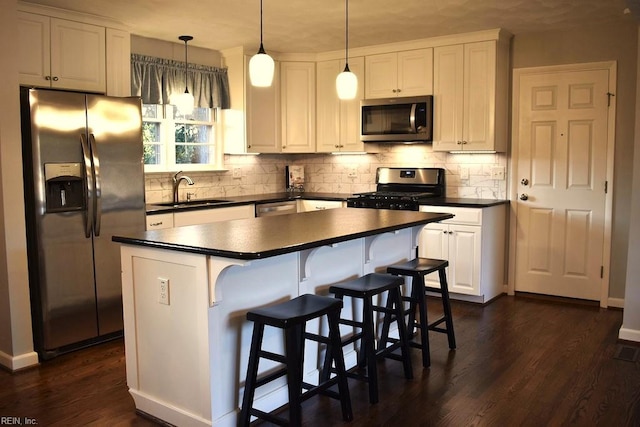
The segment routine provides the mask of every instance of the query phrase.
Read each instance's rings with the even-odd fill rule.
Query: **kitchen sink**
[[[175,207],[177,208],[182,207],[205,206],[221,204],[226,203],[231,203],[227,200],[209,199],[202,199],[198,200],[183,201],[176,203],[172,202],[152,203],[153,205],[167,207]]]

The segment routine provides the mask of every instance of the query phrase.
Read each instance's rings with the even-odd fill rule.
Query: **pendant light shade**
[[[263,15],[262,0],[260,0],[260,47],[257,53],[250,59],[249,66],[249,71],[251,83],[253,86],[262,87],[267,87],[271,86],[273,80],[275,65],[274,61],[265,51],[263,45]]]
[[[358,82],[357,77],[354,73],[350,71],[348,64],[348,0],[345,0],[346,5],[345,22],[345,69],[337,76],[336,83],[336,88],[339,98],[343,100],[350,100],[356,98],[358,87]]]
[[[187,42],[193,39],[193,36],[183,35],[178,38],[185,43],[185,89],[184,93],[176,93],[171,95],[170,103],[176,106],[179,112],[183,115],[189,115],[193,113],[194,107],[194,99],[193,94],[189,93],[187,85],[188,81],[188,65],[187,46]]]

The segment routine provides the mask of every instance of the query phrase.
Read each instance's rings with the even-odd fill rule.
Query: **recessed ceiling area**
[[[497,28],[502,28],[514,34],[522,33],[587,27],[637,21],[632,13],[624,13],[625,9],[636,4],[638,0],[354,0],[349,1],[349,43],[351,48]],[[192,45],[217,50],[240,46],[257,50],[260,34],[259,22],[260,0],[255,0],[30,0],[29,3],[44,5],[111,18],[128,26],[132,34],[173,42],[182,34],[194,35]],[[264,44],[267,51],[294,53],[314,53],[344,49],[345,0],[264,0]]]

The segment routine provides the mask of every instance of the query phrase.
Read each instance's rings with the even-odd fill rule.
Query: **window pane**
[[[143,149],[143,154],[144,164],[157,165],[162,163],[162,153],[160,144],[144,144]]]
[[[143,104],[142,107],[142,117],[145,118],[153,118],[155,119],[162,118],[162,112],[161,105],[153,104]]]
[[[215,152],[214,145],[178,144],[176,144],[176,153],[175,164],[207,164],[213,161]]]
[[[160,123],[152,122],[143,122],[143,142],[146,143],[156,142],[160,142]]]
[[[209,122],[213,121],[212,118],[212,110],[209,108],[194,108],[193,112],[192,114],[184,115],[173,105],[168,106],[172,111],[172,115],[175,120],[183,120],[204,121]]]
[[[205,143],[212,142],[210,139],[212,132],[212,127],[207,125],[196,125],[180,123],[175,124],[175,139],[176,143],[185,142],[198,142]]]

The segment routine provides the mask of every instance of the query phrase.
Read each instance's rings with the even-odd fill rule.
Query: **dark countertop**
[[[266,203],[300,199],[313,200],[345,201],[354,195],[346,193],[295,192],[280,192],[278,193],[271,193],[241,196],[221,197],[215,199],[224,201],[223,203],[209,204],[198,204],[196,200],[193,205],[175,207],[171,205],[167,206],[163,206],[155,204],[146,204],[146,210],[147,214],[152,214],[169,213],[184,210],[210,209],[215,208],[257,203]],[[419,204],[423,205],[480,208],[503,204],[508,204],[509,200],[493,199],[455,198],[435,198],[433,199],[426,199]]]
[[[225,197],[216,197],[215,200],[224,200],[224,203],[210,204],[205,204],[199,205],[195,200],[193,205],[175,207],[171,205],[167,206],[155,204],[146,204],[146,210],[147,214],[154,214],[174,212],[184,210],[188,210],[207,209],[257,203],[267,203],[301,199],[313,200],[346,201],[352,194],[341,193],[297,192],[285,192]]]
[[[207,224],[148,231],[126,236],[115,236],[111,239],[116,242],[163,249],[248,260],[264,258],[332,244],[354,239],[452,218],[450,214],[374,209],[360,209],[338,208],[285,215],[234,220]]]
[[[510,200],[494,199],[461,198],[435,198],[433,199],[427,199],[420,203],[421,205],[434,206],[464,207],[469,208],[481,208],[504,204],[508,204]]]

